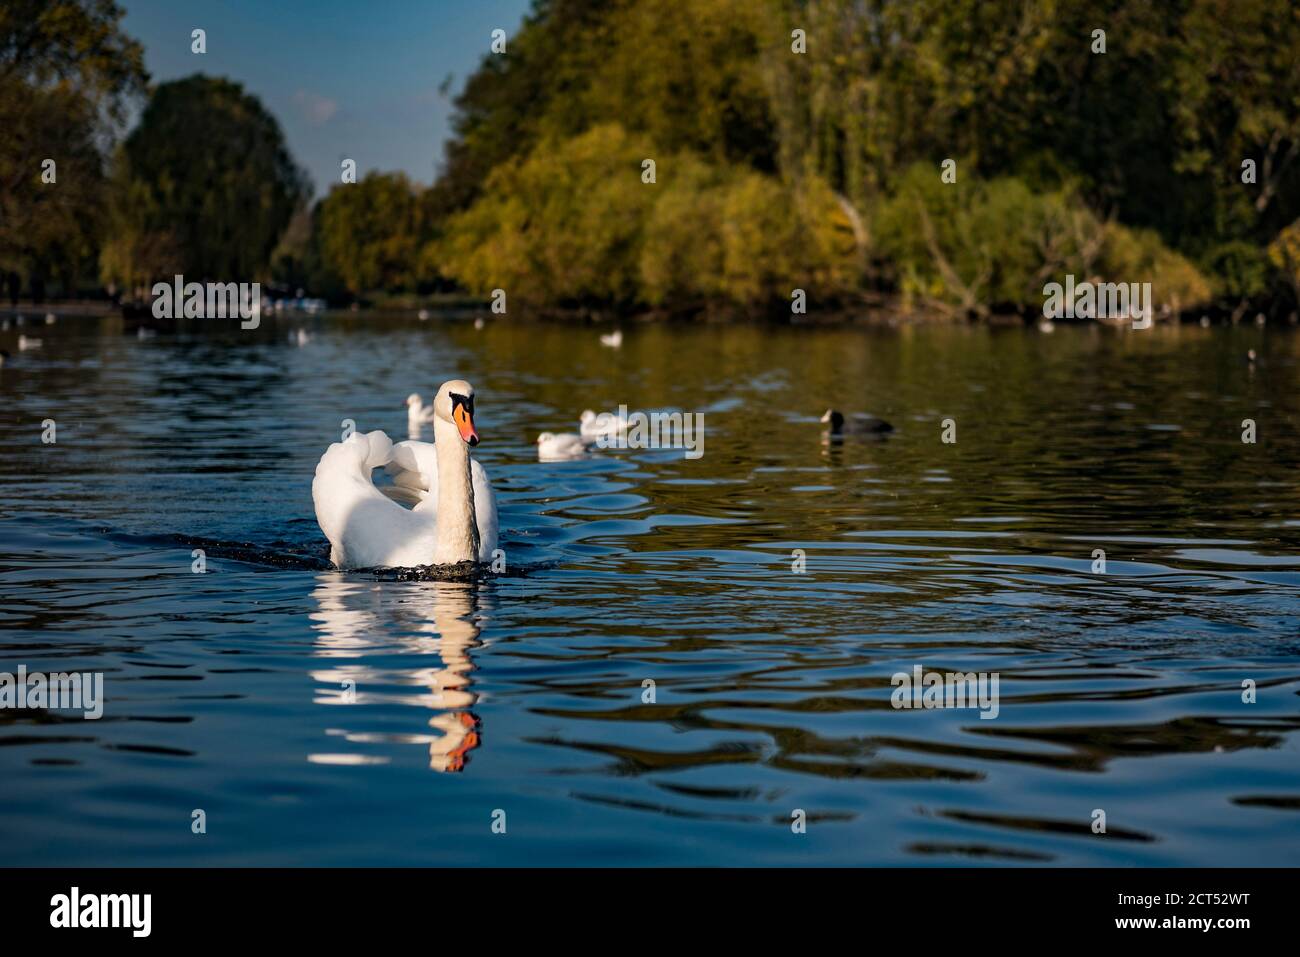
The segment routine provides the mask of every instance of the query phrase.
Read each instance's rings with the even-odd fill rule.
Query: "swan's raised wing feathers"
[[[393,478],[394,484],[409,488],[432,493],[432,497],[436,500],[437,492],[437,450],[435,444],[414,440],[408,440],[394,444],[389,459],[385,464],[385,470]]]
[[[374,486],[371,476],[373,468],[388,465],[394,446],[384,432],[376,431],[367,434],[355,433],[346,440],[329,446],[317,465],[312,490],[317,520],[331,544],[331,559],[338,567],[412,566],[426,563],[432,554],[436,525],[431,516],[418,516],[386,497]]]

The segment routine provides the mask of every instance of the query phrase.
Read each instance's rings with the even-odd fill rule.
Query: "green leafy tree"
[[[1135,231],[1098,219],[1072,192],[1036,193],[1018,178],[968,179],[962,189],[943,183],[931,168],[917,164],[903,177],[894,196],[883,206],[879,218],[879,253],[886,261],[896,286],[908,297],[946,306],[958,311],[984,314],[995,304],[1042,306],[1044,284],[1073,273],[1079,281],[1151,281],[1156,308],[1163,310],[1189,308],[1205,304],[1213,293],[1210,284],[1187,259],[1167,249],[1153,231]]]
[[[1300,220],[1297,220],[1280,232],[1269,246],[1267,252],[1270,263],[1275,268],[1277,279],[1289,293],[1292,306],[1300,305]]]
[[[428,201],[431,212],[440,217],[465,208],[479,195],[490,172],[502,162],[530,151],[546,127],[553,133],[575,134],[586,127],[574,96],[590,82],[594,67],[608,48],[607,16],[631,0],[537,0],[530,15],[508,42],[508,55],[485,54],[477,71],[470,76],[456,102],[452,139],[446,145],[443,169]]]
[[[1180,42],[1172,50],[1172,80],[1177,152],[1173,169],[1180,187],[1175,193],[1185,211],[1183,242],[1196,259],[1217,276],[1223,294],[1236,298],[1258,295],[1268,287],[1269,268],[1264,249],[1277,233],[1300,215],[1300,31],[1300,8],[1287,0],[1193,0],[1179,25]],[[1248,159],[1254,163],[1255,183],[1244,183],[1242,163]]]
[[[516,301],[542,303],[583,300],[626,301],[635,298],[637,269],[644,223],[655,197],[655,187],[641,182],[641,163],[648,146],[613,124],[600,126],[566,142],[541,141],[529,156],[499,165],[489,177],[479,201],[450,220],[433,254],[444,272],[479,294],[501,287]]]
[[[499,258],[518,253],[545,260],[545,228],[569,243],[571,224],[517,190],[533,181],[519,173],[546,168],[559,185],[538,186],[555,203],[569,181],[537,151],[562,150],[596,128],[615,124],[664,170],[670,158],[681,177],[662,179],[640,238],[639,269],[622,264],[619,296],[656,303],[709,294],[747,302],[821,261],[816,283],[844,291],[860,282],[974,312],[1040,301],[1041,277],[1066,269],[1154,270],[1110,277],[1164,287],[1170,303],[1201,303],[1210,295],[1244,300],[1264,293],[1281,267],[1264,249],[1300,211],[1300,11],[1287,0],[1085,0],[1073,4],[1052,0],[620,0],[609,3],[538,2],[504,57],[488,56],[461,96],[444,177],[435,185],[434,228],[456,224],[440,266],[478,276],[470,262],[534,276],[535,264],[502,265]],[[856,245],[856,275],[847,278],[834,227],[829,245],[809,244],[817,223],[846,220]],[[804,261],[784,250],[786,241],[832,253]],[[940,188],[939,167],[943,159],[959,159],[957,180]],[[1242,184],[1240,163],[1250,157],[1258,165],[1258,184]],[[814,214],[807,198],[820,193],[833,201]],[[469,247],[476,235],[495,250],[490,257]],[[565,282],[547,279],[533,288],[558,292]],[[582,282],[588,296],[601,284]]]
[[[841,295],[851,290],[857,279],[857,244],[850,221],[827,184],[811,177],[796,188],[771,175],[740,167],[714,164],[690,152],[664,154],[657,159],[653,184],[643,178],[647,140],[608,123],[566,141],[542,141],[527,158],[499,165],[478,201],[448,222],[434,254],[442,270],[479,294],[503,287],[515,301],[542,303],[614,302],[697,308],[715,301],[745,305],[788,301],[794,287],[822,295]]]
[[[605,54],[594,60],[585,84],[574,89],[564,115],[577,114],[589,125],[615,122],[645,138],[652,153],[690,150],[715,163],[739,163],[765,171],[775,170],[775,136],[768,95],[759,59],[759,48],[773,36],[766,18],[771,5],[761,0],[641,0],[613,8],[597,37]],[[555,134],[570,135],[582,129],[567,119],[549,126]]]
[[[316,209],[314,217],[319,253],[319,268],[325,275],[336,276],[346,290],[354,296],[375,290],[413,290],[419,282],[419,260],[424,239],[424,215],[418,192],[404,174],[370,172],[355,184],[336,184]]]

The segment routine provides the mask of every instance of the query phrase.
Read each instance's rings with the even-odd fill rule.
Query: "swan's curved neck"
[[[436,417],[434,423],[434,436],[437,449],[438,493],[434,564],[449,564],[477,560],[480,543],[476,518],[469,450],[468,445],[462,440],[455,424]]]

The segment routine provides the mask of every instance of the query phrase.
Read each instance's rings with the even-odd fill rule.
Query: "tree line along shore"
[[[398,172],[341,170],[317,197],[273,116],[235,81],[202,75],[151,85],[140,45],[121,30],[121,9],[107,0],[11,0],[0,18],[0,293],[142,299],[156,280],[258,281],[344,305],[486,300],[502,289],[513,311],[577,316],[612,311],[665,315],[849,315],[879,308],[893,318],[942,319],[1040,315],[1051,282],[1149,283],[1155,318],[1200,315],[1294,319],[1300,292],[1300,12],[1289,0],[1081,0],[913,0],[537,0],[521,27],[485,54],[460,91],[438,178],[427,187]]]

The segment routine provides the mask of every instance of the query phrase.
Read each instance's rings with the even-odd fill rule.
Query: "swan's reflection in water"
[[[469,753],[480,744],[479,721],[472,711],[478,696],[471,690],[471,650],[479,644],[485,601],[478,584],[461,582],[365,582],[331,572],[322,573],[313,592],[318,608],[310,615],[318,657],[333,659],[330,667],[312,671],[312,678],[324,686],[318,692],[315,703],[331,705],[400,704],[433,711],[427,723],[431,733],[333,731],[352,743],[403,743],[428,745],[430,768],[437,771],[461,771]],[[438,658],[437,666],[389,667],[367,663],[371,660],[414,656]],[[361,755],[321,754],[309,758],[317,763],[372,763],[374,759]]]

